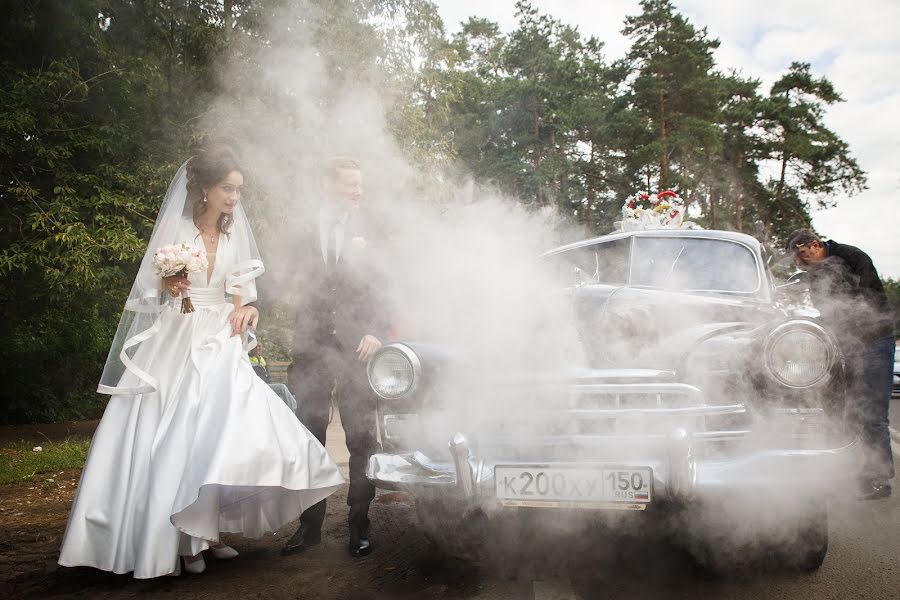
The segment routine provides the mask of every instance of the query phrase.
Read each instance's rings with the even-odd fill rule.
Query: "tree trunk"
[[[783,150],[781,156],[781,162],[779,182],[776,189],[775,198],[777,204],[780,204],[783,198],[783,193],[786,177],[786,165],[787,161],[786,150]]]
[[[586,180],[587,213],[588,218],[587,223],[592,231],[597,231],[596,193],[596,186],[594,178],[594,173],[596,169],[596,144],[594,141],[594,134],[592,131],[589,136],[590,142],[590,157]]]
[[[738,181],[739,190],[735,202],[735,225],[738,232],[743,232],[743,228],[742,215],[744,194],[742,185],[739,178]],[[739,152],[735,155],[734,164],[735,173],[739,173],[741,165],[744,159],[743,154]],[[741,127],[744,127],[743,123],[741,123]]]
[[[233,0],[223,0],[223,27],[224,37],[227,43],[231,39],[234,22],[233,5]]]
[[[533,130],[534,141],[533,148],[533,167],[535,172],[536,188],[536,198],[539,205],[544,205],[543,190],[538,173],[541,162],[540,133],[540,125],[538,108],[539,102],[536,97],[532,97],[531,102],[531,111]]]
[[[787,150],[788,142],[788,131],[786,125],[783,129],[783,135],[782,150],[780,158],[781,163],[779,180],[775,192],[775,207],[779,206],[783,203],[785,180],[786,182],[786,166],[789,158]],[[771,219],[767,216],[765,220],[765,229],[766,239],[768,239],[769,231],[771,228]],[[785,98],[788,105],[790,104],[789,92],[785,91]]]
[[[660,162],[660,171],[659,190],[667,189],[668,165],[668,155],[666,142],[667,138],[666,121],[664,93],[661,89],[658,93],[659,117],[659,123],[661,147]]]
[[[784,196],[784,188],[786,176],[786,167],[787,159],[785,150],[783,150],[781,157],[781,165],[779,181],[775,190],[774,201],[768,209],[764,218],[764,227],[765,239],[768,240],[772,224],[771,221],[771,215],[773,211],[777,211],[782,204]]]
[[[169,36],[168,43],[169,57],[164,66],[166,79],[167,92],[171,95],[173,92],[173,86],[174,70],[176,63],[177,54],[176,49],[176,20],[175,16],[176,8],[170,0],[169,5],[169,30],[168,32]]]
[[[557,150],[558,155],[561,167],[558,172],[557,183],[558,197],[556,201],[557,208],[562,208],[563,203],[567,200],[568,190],[568,162],[565,153],[565,142],[557,144],[557,135],[555,130],[552,134],[551,147]]]
[[[173,22],[173,35],[177,35],[181,46],[180,50],[182,62],[182,81],[187,78],[183,76],[189,74],[191,63],[191,58],[188,44],[189,40],[186,27],[183,24],[189,23],[191,18],[190,9],[190,2],[178,4],[181,12],[182,23],[178,23],[177,20]]]
[[[718,229],[717,216],[717,207],[716,192],[715,188],[711,184],[709,191],[709,201],[710,211],[711,225],[712,229]]]

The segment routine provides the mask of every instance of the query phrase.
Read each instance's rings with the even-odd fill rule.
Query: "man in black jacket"
[[[854,385],[848,415],[859,429],[861,438],[867,449],[860,498],[871,499],[890,496],[894,469],[888,417],[892,384],[895,343],[892,312],[881,281],[870,257],[857,247],[831,241],[823,242],[809,228],[792,232],[785,248],[794,254],[796,263],[809,269],[810,277],[810,294],[823,319],[836,330]]]
[[[351,158],[332,158],[326,166],[323,185],[324,194],[315,219],[305,231],[298,234],[293,266],[299,275],[292,363],[287,371],[290,388],[299,399],[298,418],[324,445],[333,393],[338,405],[349,452],[349,471],[350,485],[347,497],[351,555],[360,556],[370,553],[368,508],[376,490],[366,476],[367,461],[376,447],[375,401],[366,376],[366,361],[379,348],[388,328],[386,310],[381,299],[382,285],[374,274],[378,271],[374,256],[384,243],[372,214],[361,205],[361,174],[359,164]],[[282,549],[284,555],[302,551],[320,542],[326,506],[324,500],[303,512],[299,528]]]

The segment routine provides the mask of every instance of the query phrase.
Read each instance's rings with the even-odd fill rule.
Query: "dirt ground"
[[[295,531],[295,522],[257,541],[231,535],[222,538],[242,553],[235,561],[219,561],[207,556],[207,572],[198,576],[163,577],[152,580],[135,580],[129,575],[116,575],[88,568],[63,568],[55,563],[80,472],[76,469],[38,475],[29,483],[0,486],[0,598],[183,598],[320,598],[324,599],[417,598],[467,596],[467,574],[432,565],[427,542],[413,527],[415,510],[408,497],[395,493],[380,493],[371,508],[373,554],[357,560],[347,554],[346,486],[330,497],[322,544],[305,553],[283,558],[278,553],[284,541]],[[90,435],[95,424],[96,423],[0,428],[0,440],[56,440],[72,433]],[[53,478],[56,485],[45,485],[46,478]]]

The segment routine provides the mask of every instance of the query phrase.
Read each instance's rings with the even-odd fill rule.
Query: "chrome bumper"
[[[760,449],[729,460],[706,458],[693,453],[697,435],[678,428],[649,447],[647,452],[633,457],[627,463],[652,469],[654,499],[687,501],[722,492],[735,492],[763,488],[782,488],[794,495],[813,496],[827,494],[838,486],[844,477],[851,477],[855,470],[859,441],[855,440],[841,447],[811,450],[779,449]],[[452,462],[434,460],[420,452],[376,453],[368,461],[367,476],[378,488],[407,491],[414,494],[429,488],[455,494],[476,503],[491,503],[494,499],[494,468],[497,464],[510,465],[511,461],[495,461],[475,454],[465,433],[456,433],[448,443]],[[602,452],[597,451],[589,459],[558,464],[600,465],[605,463]],[[622,466],[622,460],[617,458],[608,462]]]

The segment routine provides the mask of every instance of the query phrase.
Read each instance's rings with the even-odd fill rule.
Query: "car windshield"
[[[551,262],[554,266],[559,277],[561,285],[584,284],[600,284],[623,285],[627,284],[631,243],[629,238],[612,240],[580,247],[557,254],[552,255]]]
[[[629,285],[641,287],[654,287],[686,291],[698,291],[753,292],[759,288],[759,277],[756,262],[751,251],[743,245],[726,240],[701,238],[655,237],[634,237]]]

